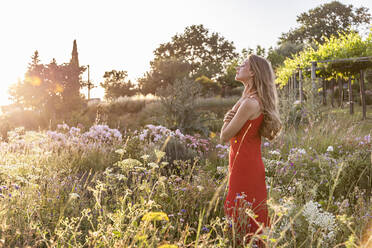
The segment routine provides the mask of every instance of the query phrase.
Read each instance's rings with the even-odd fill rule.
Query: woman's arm
[[[227,143],[228,140],[226,141],[223,140],[222,137],[223,132],[226,127],[227,127],[231,120],[229,121],[224,121],[224,123],[221,129],[220,135],[220,139],[223,144],[226,143]]]
[[[223,125],[221,132],[220,137],[221,142],[224,143],[228,141],[238,133],[241,129],[247,120],[255,113],[256,113],[259,106],[257,101],[253,101],[250,99],[246,99],[248,100],[244,101],[237,111],[237,112],[231,120]]]

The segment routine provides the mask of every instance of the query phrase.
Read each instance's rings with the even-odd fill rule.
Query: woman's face
[[[250,81],[254,74],[250,68],[250,65],[248,59],[246,59],[241,65],[236,68],[236,73],[235,80],[237,81],[244,82],[242,83]]]

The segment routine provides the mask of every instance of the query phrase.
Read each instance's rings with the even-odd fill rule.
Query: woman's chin
[[[235,80],[241,82],[241,78],[237,75],[235,76]]]

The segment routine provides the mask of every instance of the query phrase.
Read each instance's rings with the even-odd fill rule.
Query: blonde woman
[[[276,138],[282,129],[282,125],[278,111],[278,100],[277,93],[274,81],[275,77],[271,64],[263,57],[251,54],[237,69],[235,80],[244,83],[244,90],[242,96],[234,106],[226,114],[224,120],[224,124],[221,130],[220,138],[222,143],[230,142],[229,167],[229,174],[228,193],[224,203],[224,209],[226,217],[230,219],[240,237],[244,236],[247,243],[253,233],[260,233],[262,229],[258,230],[261,222],[265,226],[270,226],[270,221],[266,204],[267,196],[267,192],[265,180],[265,170],[261,155],[261,137],[264,137],[271,141]],[[246,214],[246,208],[250,208],[252,215],[258,215],[255,219]],[[237,240],[241,244],[241,238]]]

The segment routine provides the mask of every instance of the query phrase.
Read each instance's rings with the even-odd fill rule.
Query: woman
[[[242,236],[246,236],[244,241],[248,242],[252,234],[262,232],[258,229],[261,222],[264,226],[270,226],[270,221],[266,204],[267,196],[267,192],[265,180],[265,171],[261,156],[261,135],[271,141],[279,135],[282,127],[282,123],[279,117],[278,108],[278,100],[277,93],[274,81],[275,77],[271,64],[265,58],[252,54],[246,59],[242,65],[238,67],[235,79],[244,84],[244,90],[242,96],[234,106],[226,114],[224,120],[224,124],[221,130],[220,138],[223,143],[230,141],[229,168],[229,174],[228,193],[224,203],[224,207],[225,215],[231,220],[237,231],[237,235],[241,237],[238,241],[241,245]],[[252,210],[250,216],[245,213],[248,208]],[[256,218],[249,217],[257,214]]]

